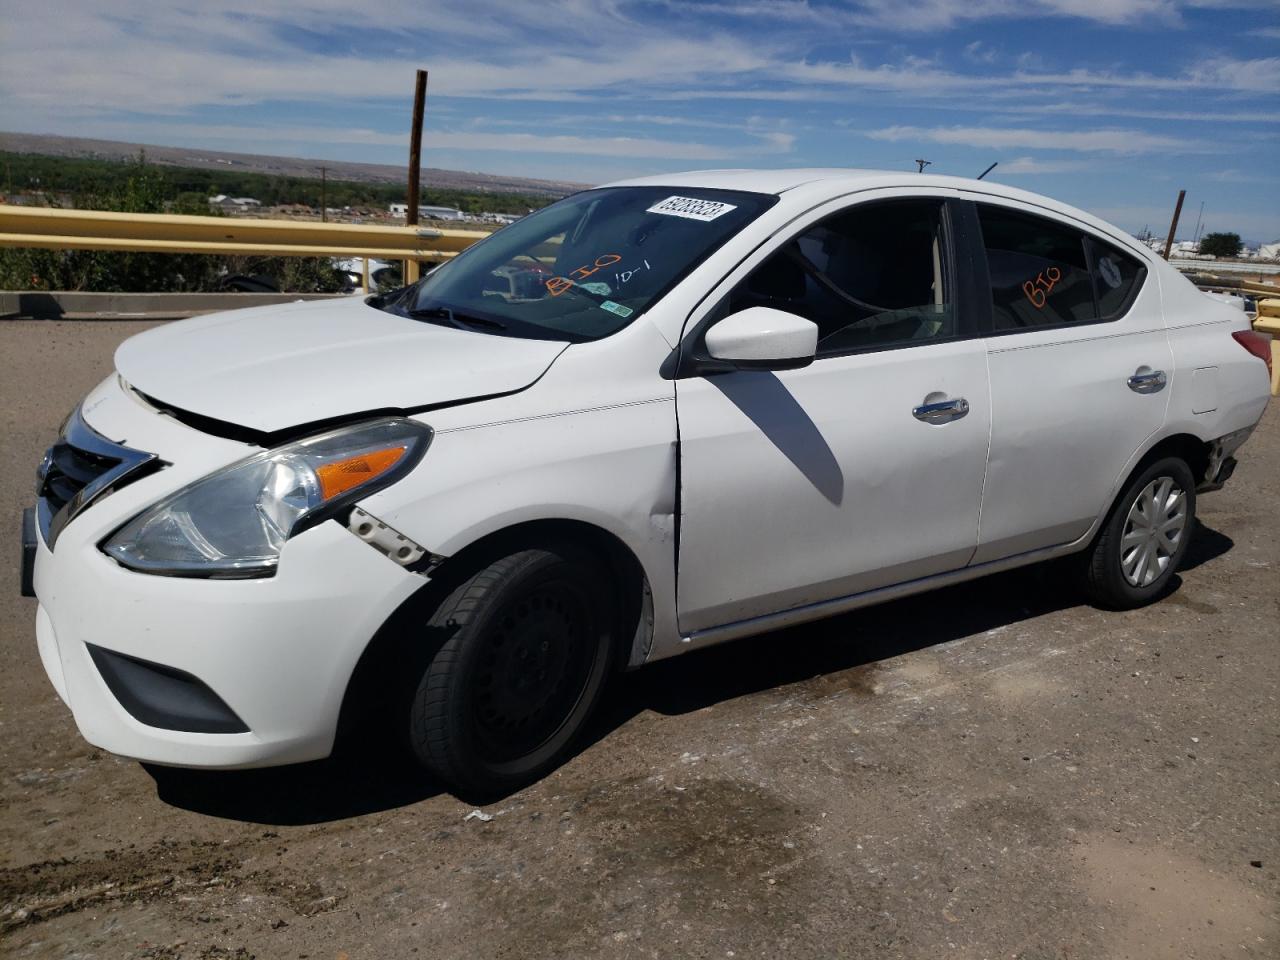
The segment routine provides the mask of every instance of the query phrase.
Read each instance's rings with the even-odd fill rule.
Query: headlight
[[[222,469],[186,487],[135,517],[106,541],[104,551],[125,566],[139,571],[176,576],[227,577],[269,576],[273,573],[285,540],[336,513],[354,501],[398,480],[417,464],[432,439],[430,428],[411,420],[389,419],[362,423],[266,451]]]

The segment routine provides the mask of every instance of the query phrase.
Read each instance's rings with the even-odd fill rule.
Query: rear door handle
[[[1128,387],[1136,393],[1149,394],[1158,392],[1164,388],[1167,382],[1166,372],[1162,370],[1152,370],[1148,367],[1141,365],[1127,381]]]
[[[969,405],[965,397],[930,403],[925,403],[912,409],[913,416],[920,421],[932,424],[944,424],[963,417],[969,412]]]

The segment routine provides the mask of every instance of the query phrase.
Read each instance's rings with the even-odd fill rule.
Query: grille
[[[60,440],[49,449],[42,485],[39,492],[54,513],[61,509],[86,487],[121,463],[119,459],[102,456],[78,449],[64,440]]]
[[[61,530],[90,504],[160,465],[154,454],[142,452],[108,440],[89,427],[77,407],[65,423],[59,440],[48,449],[38,472],[37,503],[38,522],[44,541],[52,549]]]

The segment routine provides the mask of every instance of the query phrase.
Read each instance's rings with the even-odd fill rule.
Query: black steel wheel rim
[[[570,582],[557,580],[531,586],[505,604],[485,630],[473,691],[473,713],[481,754],[491,763],[508,763],[531,754],[556,736],[573,714],[586,689],[597,654],[597,633],[592,606],[583,592]]]

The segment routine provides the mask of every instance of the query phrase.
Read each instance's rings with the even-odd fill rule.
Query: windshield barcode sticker
[[[672,196],[647,209],[647,212],[674,216],[708,222],[736,208],[735,205],[714,201],[678,196]]]
[[[601,308],[618,316],[624,318],[630,317],[634,311],[630,308],[610,300],[606,300],[600,304]]]

